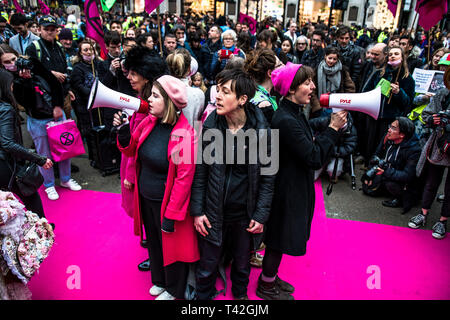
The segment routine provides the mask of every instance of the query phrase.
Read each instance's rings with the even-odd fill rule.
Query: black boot
[[[294,300],[294,297],[287,292],[281,290],[277,284],[277,279],[272,282],[266,282],[262,280],[261,275],[260,275],[256,292],[256,295],[261,298],[265,300]]]
[[[294,292],[295,290],[295,289],[292,285],[285,281],[280,279],[277,275],[276,278],[275,282],[278,288],[282,291],[286,292],[290,294]]]
[[[139,270],[144,272],[146,271],[150,271],[150,259],[148,259],[144,261],[139,264],[138,267]]]
[[[140,243],[141,247],[144,248],[148,248],[149,245],[147,240],[142,240]]]

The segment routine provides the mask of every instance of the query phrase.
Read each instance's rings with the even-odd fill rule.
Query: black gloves
[[[173,233],[175,231],[174,228],[174,224],[175,220],[168,219],[165,217],[163,217],[161,229],[164,232],[169,233]]]

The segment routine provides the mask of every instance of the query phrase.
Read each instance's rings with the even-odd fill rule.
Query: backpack
[[[35,105],[35,110],[41,114],[49,115],[51,118],[53,115],[53,109],[51,93],[51,89],[46,80],[41,77],[35,74],[32,79],[32,83],[35,95],[36,104]]]

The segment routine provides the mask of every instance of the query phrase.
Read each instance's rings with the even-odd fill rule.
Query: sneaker
[[[61,187],[68,188],[73,191],[78,191],[82,189],[81,187],[75,180],[71,179],[69,181],[65,182],[61,182]]]
[[[436,239],[443,239],[446,235],[446,222],[442,221],[438,221],[432,228],[433,234],[432,232],[432,236]]]
[[[53,186],[45,189],[45,193],[46,192],[49,199],[52,200],[57,200],[59,199],[59,195],[56,190],[54,186]]]
[[[176,298],[166,291],[165,291],[161,293],[155,300],[175,300]]]
[[[154,296],[158,296],[162,294],[165,290],[166,289],[155,285],[153,285],[149,291],[150,295]]]
[[[426,216],[421,213],[419,213],[419,214],[411,218],[408,224],[409,227],[415,229],[422,227],[420,226],[425,226],[426,222]]]
[[[264,256],[257,252],[254,252],[251,256],[250,261],[250,265],[254,267],[260,268],[262,267],[262,263]]]

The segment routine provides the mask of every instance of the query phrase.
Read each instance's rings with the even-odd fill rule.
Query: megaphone
[[[89,111],[91,108],[107,107],[117,109],[127,112],[130,116],[133,112],[144,113],[148,113],[148,103],[144,100],[128,95],[116,91],[109,88],[104,85],[97,79],[96,79],[92,88],[91,89],[87,107]]]
[[[377,120],[379,115],[381,102],[381,89],[382,88],[378,87],[371,91],[363,93],[344,93],[322,94],[320,97],[320,104],[322,108],[344,109],[350,111],[358,111],[367,114],[376,120]]]

